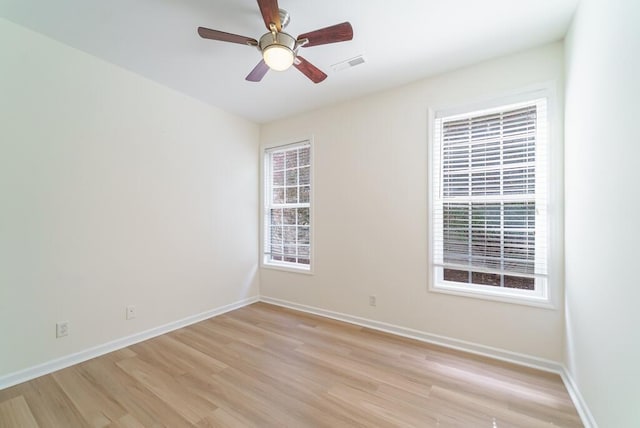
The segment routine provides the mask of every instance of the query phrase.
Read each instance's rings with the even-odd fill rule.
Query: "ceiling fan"
[[[268,30],[259,40],[247,37],[202,27],[198,27],[198,34],[203,38],[248,45],[257,48],[262,54],[263,58],[246,78],[247,81],[260,82],[269,69],[280,71],[286,70],[292,65],[316,84],[326,79],[327,75],[297,53],[300,47],[309,47],[351,40],[353,36],[353,30],[350,23],[346,22],[302,34],[295,38],[283,31],[291,19],[285,10],[279,9],[277,0],[257,0],[264,22]]]

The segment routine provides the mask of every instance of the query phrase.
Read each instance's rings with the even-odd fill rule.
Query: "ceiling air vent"
[[[360,55],[353,58],[331,65],[332,69],[336,72],[344,70],[348,68],[354,67],[361,64],[365,63],[365,58],[361,55]]]

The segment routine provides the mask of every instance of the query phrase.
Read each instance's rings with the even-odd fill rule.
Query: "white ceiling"
[[[243,80],[261,58],[258,50],[247,46],[202,39],[196,34],[196,27],[202,26],[256,38],[266,32],[256,0],[0,0],[0,16],[208,103],[258,122],[264,122],[420,79],[441,72],[563,38],[579,0],[329,0],[319,1],[279,0],[279,6],[291,14],[291,22],[285,31],[295,35],[349,20],[354,28],[354,40],[343,43],[311,47],[300,53],[329,75],[325,81],[316,85],[294,68],[281,72],[270,71],[259,84]],[[363,54],[367,63],[335,73],[330,65]]]

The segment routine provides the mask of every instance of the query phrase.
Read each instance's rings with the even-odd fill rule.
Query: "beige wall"
[[[0,376],[253,296],[257,296],[258,126],[189,98],[119,68],[0,19]],[[55,339],[55,322],[69,320],[70,336]],[[125,305],[137,305],[137,320],[125,321]]]
[[[640,276],[638,272],[638,262],[640,235],[640,177],[638,163],[640,156],[639,100],[640,96],[640,3],[634,0],[582,0],[566,41],[566,215],[567,365],[599,427],[640,427],[640,364]]]
[[[114,66],[0,19],[0,376],[247,298],[257,296],[258,138],[264,146],[313,137],[315,176],[315,263],[313,276],[261,268],[261,292],[264,296],[384,322],[429,333],[566,363],[599,426],[634,426],[640,424],[637,362],[640,358],[639,316],[635,307],[640,297],[635,267],[640,232],[636,219],[640,206],[636,160],[640,155],[637,121],[640,65],[639,3],[628,0],[583,0],[566,42],[566,75],[562,44],[557,43],[437,76],[406,86],[264,125],[259,139],[257,125],[201,103]],[[566,78],[566,163],[563,157],[563,111],[556,111],[552,197],[556,215],[563,215],[563,162],[566,176],[566,345],[563,263],[554,264],[556,309],[551,310],[434,293],[427,291],[427,110],[485,100],[549,81],[558,93],[556,108],[562,109]],[[551,231],[556,258],[563,256],[563,221]],[[70,321],[70,336],[55,340],[55,321]],[[124,320],[124,307],[135,303],[139,317],[132,321]],[[377,295],[377,307],[367,306],[370,294]]]
[[[488,99],[514,92],[542,82],[550,82],[558,93],[553,144],[555,172],[552,208],[560,217],[553,230],[556,262],[554,266],[554,297],[557,303],[563,300],[562,267],[562,130],[563,48],[560,42],[519,54],[490,61],[392,90],[264,125],[261,129],[262,146],[280,142],[285,143],[312,136],[314,140],[314,208],[315,257],[314,276],[261,268],[261,295],[387,323],[420,331],[560,362],[563,354],[564,313],[561,302],[554,310],[434,293],[427,290],[427,116],[429,108],[452,106]],[[368,295],[377,295],[377,308],[368,306]]]

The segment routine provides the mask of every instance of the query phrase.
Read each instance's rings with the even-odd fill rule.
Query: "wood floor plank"
[[[169,335],[165,335],[159,337],[152,341],[147,341],[131,346],[139,358],[157,367],[161,367],[165,371],[174,375],[181,375],[190,372],[197,372],[203,375],[209,374],[213,374],[228,367],[225,363],[219,361],[211,356],[183,344]]]
[[[324,351],[320,348],[303,346],[295,350],[303,354],[308,358],[315,359],[325,362],[330,365],[342,369],[342,370],[366,379],[370,379],[377,385],[386,383],[395,385],[400,388],[419,396],[428,397],[431,385],[427,383],[421,383],[405,375],[397,375],[389,371],[386,367],[379,365],[368,364],[360,360],[339,355],[333,355]]]
[[[135,419],[139,421],[145,427],[163,428],[178,427],[186,427],[190,425],[184,418],[177,413],[173,407],[167,405],[133,377],[129,375],[117,366],[118,362],[124,359],[121,355],[114,359],[112,353],[85,363],[94,374],[99,387],[110,396],[131,415],[135,415]],[[125,414],[125,422],[118,421],[122,424],[131,423]]]
[[[550,422],[511,410],[493,400],[485,399],[479,399],[466,394],[450,391],[434,385],[432,399],[453,414],[467,415],[468,418],[479,422],[484,422],[483,425],[490,426],[489,424],[498,426],[521,427],[548,427]]]
[[[236,412],[228,411],[222,407],[215,410],[213,415],[205,418],[196,425],[197,428],[231,428],[242,427],[251,428],[258,427],[258,425],[253,424]]]
[[[172,407],[191,424],[195,424],[213,412],[217,407],[208,402],[185,388],[180,388],[180,384],[172,376],[153,366],[137,358],[119,361],[116,365],[132,377],[149,390],[168,406]]]
[[[257,303],[4,390],[0,391],[0,427],[103,427],[121,428],[242,427],[523,427],[554,426],[571,428],[583,426],[559,376],[417,341],[334,320],[262,303]]]
[[[124,409],[115,402],[112,396],[103,394],[99,389],[99,384],[93,376],[91,371],[87,371],[85,364],[80,364],[64,370],[59,371],[53,374],[53,378],[70,399],[86,421],[93,427],[99,428],[106,427],[126,414],[126,410]]]
[[[0,427],[11,427],[34,428],[39,428],[39,427],[26,401],[22,395],[8,400],[0,404]]]
[[[333,397],[374,416],[380,420],[392,426],[414,427],[419,426],[431,426],[435,425],[437,421],[421,408],[413,406],[399,400],[389,400],[385,397],[355,388],[343,385],[336,385],[329,390],[328,394]]]
[[[130,414],[126,414],[110,425],[109,424],[109,428],[146,428],[143,424]]]
[[[51,375],[37,378],[33,380],[9,389],[9,392],[13,391],[17,391],[23,395],[28,403],[34,417],[40,427],[74,427],[82,428],[90,426],[70,399]]]

